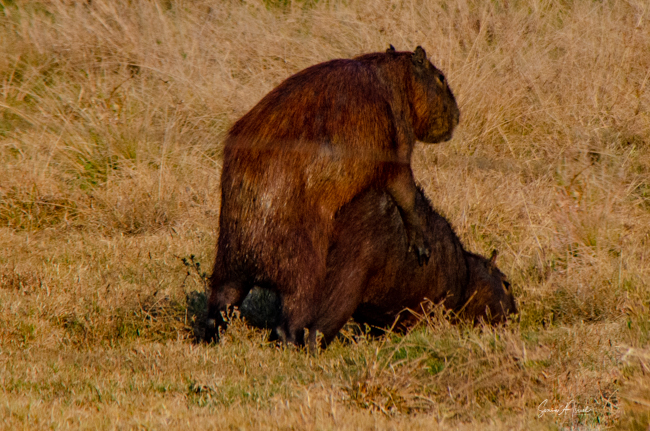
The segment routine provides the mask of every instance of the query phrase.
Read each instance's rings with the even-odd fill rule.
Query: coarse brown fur
[[[382,190],[372,189],[355,198],[337,215],[332,244],[327,262],[328,266],[326,281],[319,297],[319,316],[309,328],[310,334],[323,333],[325,343],[329,343],[351,316],[359,323],[381,328],[390,327],[403,331],[417,322],[420,314],[427,311],[428,305],[441,303],[448,309],[454,311],[459,319],[477,322],[481,320],[492,324],[504,322],[508,315],[516,313],[517,308],[506,277],[496,266],[496,252],[488,259],[465,250],[448,222],[434,210],[420,190],[416,199],[416,208],[425,218],[425,235],[432,248],[432,258],[426,267],[415,265],[416,256],[406,253],[407,245],[404,236],[404,227],[393,199]],[[242,315],[253,325],[274,328],[281,306],[273,292],[255,288],[241,306]]]
[[[416,189],[410,166],[411,153],[416,140],[438,142],[449,139],[459,119],[458,107],[443,75],[427,60],[425,51],[419,46],[414,52],[396,52],[391,48],[385,53],[372,53],[351,59],[333,60],[310,67],[285,80],[232,126],[226,138],[221,183],[222,192],[217,253],[211,284],[207,337],[211,339],[224,323],[221,314],[231,306],[239,306],[253,285],[276,290],[282,299],[282,318],[277,331],[286,342],[302,343],[302,329],[312,325],[320,306],[322,283],[326,274],[326,262],[336,212],[360,193],[371,186],[387,191],[397,204],[409,250],[415,250],[417,265],[428,259],[430,252],[422,231],[423,223],[414,206]]]
[[[371,189],[346,206],[337,217],[333,244],[328,257],[326,282],[319,292],[319,315],[308,328],[311,335],[321,332],[327,344],[351,316],[358,322],[380,327],[393,325],[399,316],[398,325],[403,328],[410,326],[414,321],[412,313],[401,313],[406,309],[420,311],[422,302],[442,303],[445,307],[458,313],[459,317],[475,321],[481,319],[492,323],[503,322],[509,314],[516,313],[515,301],[505,276],[495,265],[496,253],[490,259],[465,251],[460,241],[447,221],[435,212],[421,190],[416,196],[416,210],[425,216],[425,236],[432,249],[432,257],[427,266],[418,266],[415,255],[406,252],[408,246],[404,234],[404,227],[394,200],[384,191]]]

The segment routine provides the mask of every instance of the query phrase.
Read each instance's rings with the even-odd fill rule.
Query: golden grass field
[[[649,429],[650,396],[650,5],[644,0],[330,0],[194,0],[2,1],[0,8],[0,427],[7,429],[234,429],[249,430],[612,429]],[[205,305],[205,273],[210,273],[217,238],[222,141],[227,128],[284,78],[314,63],[386,49],[390,43],[402,51],[422,45],[450,82],[461,108],[461,122],[451,142],[416,146],[414,175],[438,210],[450,220],[469,250],[485,254],[499,249],[499,266],[512,282],[520,310],[519,318],[500,328],[452,326],[441,309],[408,334],[371,338],[350,332],[316,355],[267,343],[265,331],[248,328],[236,318],[219,345],[195,343]]]

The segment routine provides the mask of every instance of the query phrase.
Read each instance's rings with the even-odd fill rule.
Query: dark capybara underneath
[[[326,282],[318,294],[319,311],[309,328],[310,346],[314,346],[316,331],[322,333],[325,342],[329,343],[351,316],[358,322],[380,327],[392,326],[399,317],[398,328],[404,329],[416,320],[411,313],[401,313],[406,309],[418,311],[423,302],[442,303],[446,308],[456,311],[461,318],[476,321],[480,319],[493,323],[503,322],[509,314],[514,314],[518,310],[505,275],[495,265],[496,253],[489,259],[466,251],[448,222],[434,210],[420,190],[416,198],[416,207],[426,218],[424,234],[432,250],[431,260],[424,268],[416,264],[417,257],[406,252],[408,246],[404,234],[404,227],[397,207],[390,195],[380,190],[370,189],[344,207],[336,219],[334,238],[328,257]],[[243,313],[244,317],[253,321],[260,312],[255,309],[256,298],[247,298]]]
[[[213,338],[224,322],[222,315],[231,306],[239,306],[252,285],[275,290],[282,300],[282,315],[276,332],[287,342],[302,343],[302,329],[313,325],[318,311],[336,213],[362,191],[371,187],[385,191],[396,204],[406,246],[405,253],[414,250],[414,265],[420,265],[429,258],[430,250],[423,232],[423,218],[415,209],[416,188],[411,169],[411,155],[416,140],[433,143],[448,140],[459,120],[458,107],[443,75],[427,58],[421,46],[413,52],[396,52],[392,47],[387,52],[366,54],[352,59],[333,60],[310,67],[290,77],[273,90],[231,127],[226,137],[221,182],[221,206],[217,252],[209,297],[207,338]]]

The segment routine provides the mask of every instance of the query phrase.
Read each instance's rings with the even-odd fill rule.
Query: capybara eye
[[[503,281],[503,284],[506,290],[509,291],[510,291],[511,286],[509,282],[507,281]]]

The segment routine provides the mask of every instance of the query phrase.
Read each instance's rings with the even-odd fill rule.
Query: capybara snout
[[[496,263],[497,253],[494,249],[490,259],[468,252],[467,259],[470,270],[470,278],[467,290],[465,294],[465,303],[459,315],[477,322],[481,320],[497,323],[505,321],[509,315],[516,314],[517,309],[510,285],[505,275],[497,268]]]
[[[426,58],[426,54],[422,48],[418,47],[413,56],[414,72],[412,78],[414,87],[419,88],[414,104],[415,110],[418,114],[415,129],[417,139],[423,142],[434,143],[448,141],[452,136],[454,128],[459,123],[460,113],[455,98],[450,89],[443,73],[439,70]],[[437,106],[437,110],[431,110],[430,106]],[[431,115],[441,111],[442,115]]]

